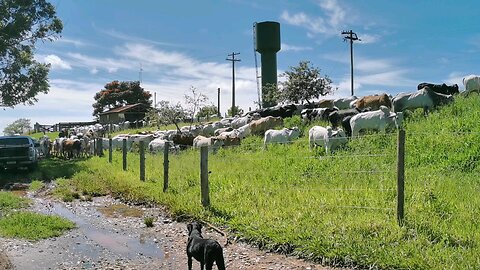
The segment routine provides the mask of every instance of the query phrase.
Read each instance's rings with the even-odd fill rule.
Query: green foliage
[[[195,116],[200,109],[202,107],[206,105],[204,104],[208,101],[208,97],[197,90],[195,87],[191,86],[190,91],[190,96],[189,94],[185,94],[184,96],[186,105],[186,109],[185,111],[187,118],[191,120],[192,121],[189,121],[193,123],[194,119]]]
[[[94,98],[96,102],[92,105],[94,108],[93,116],[98,116],[98,114],[103,112],[107,110],[123,106],[128,104],[132,104],[141,103],[150,108],[151,103],[150,98],[151,98],[151,94],[143,89],[140,85],[140,81],[125,81],[121,82],[117,81],[113,81],[106,84],[103,90],[95,94]]]
[[[280,92],[277,85],[275,84],[267,84],[262,86],[262,107],[264,108],[271,107],[277,105],[277,104],[280,99]]]
[[[154,225],[154,218],[152,217],[145,217],[144,220],[145,225],[148,227],[153,227]]]
[[[23,134],[27,132],[27,131],[31,129],[31,126],[30,119],[21,118],[14,121],[14,122],[6,126],[3,131],[5,135]]]
[[[157,113],[158,117],[156,121],[157,121],[157,126],[162,125],[171,125],[171,124],[175,125],[176,129],[180,130],[178,124],[186,119],[186,110],[182,107],[180,103],[174,105],[167,101],[163,100],[157,103]]]
[[[37,41],[54,40],[61,32],[63,28],[61,20],[56,16],[55,7],[51,4],[44,0],[2,0],[0,3],[0,32],[0,105],[7,106],[14,106],[21,103],[32,105],[37,101],[36,95],[40,93],[47,93],[49,89],[48,77],[49,65],[37,62],[34,58],[35,45]]]
[[[4,212],[4,211],[22,208],[27,207],[30,201],[31,200],[21,197],[9,192],[4,192],[0,191],[0,212]]]
[[[230,107],[227,111],[227,116],[232,117],[232,116],[241,115],[244,113],[243,109],[242,109],[238,106],[234,106],[233,109],[233,113],[232,111],[232,107]]]
[[[290,67],[290,70],[282,74],[286,79],[284,82],[280,83],[280,99],[284,101],[288,101],[296,103],[303,102],[311,103],[309,100],[332,93],[333,89],[330,85],[332,81],[328,76],[321,77],[319,68],[311,67],[309,61],[300,61],[298,67]]]
[[[360,268],[401,269],[479,269],[480,225],[477,218],[480,214],[480,198],[478,194],[480,170],[477,159],[480,154],[480,107],[480,97],[476,95],[468,98],[457,97],[454,103],[434,111],[424,118],[420,109],[405,119],[406,139],[405,223],[403,227],[398,226],[396,218],[396,133],[383,134],[369,133],[362,137],[349,141],[345,147],[326,157],[323,148],[310,150],[305,135],[289,145],[272,145],[263,151],[262,138],[253,136],[245,139],[240,147],[220,149],[217,153],[209,155],[209,178],[211,206],[207,209],[201,206],[199,172],[199,150],[189,150],[169,155],[170,179],[168,191],[163,193],[163,162],[163,155],[147,155],[146,182],[139,181],[139,159],[137,154],[128,154],[128,171],[123,171],[121,153],[115,152],[112,165],[108,163],[107,158],[94,158],[83,162],[87,170],[60,184],[79,193],[111,194],[135,203],[153,203],[165,205],[174,216],[200,219],[226,226],[234,234],[263,248],[294,255],[332,265]],[[298,125],[302,122],[297,116],[284,121],[287,126]],[[302,127],[304,135],[312,125],[325,123],[317,122]]]
[[[31,182],[29,187],[29,191],[37,191],[44,187],[44,183],[43,182],[38,180],[35,180]]]
[[[74,228],[75,226],[72,222],[57,216],[49,216],[36,213],[20,211],[12,213],[0,219],[0,235],[4,237],[10,237],[21,238],[31,240],[37,240],[59,236],[65,231]]]
[[[218,111],[217,106],[213,105],[206,105],[208,106],[204,106],[201,108],[200,109],[196,116],[197,118],[206,117],[208,118],[209,117],[213,115],[217,115],[218,113]]]

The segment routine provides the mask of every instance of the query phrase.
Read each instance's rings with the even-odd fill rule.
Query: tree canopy
[[[186,107],[186,114],[189,119],[191,119],[192,124],[194,120],[194,117],[201,107],[205,105],[205,104],[208,100],[208,97],[199,91],[195,87],[191,86],[190,90],[190,94],[186,94],[184,95]]]
[[[63,29],[62,21],[56,16],[55,7],[45,0],[0,0],[0,105],[5,106],[14,106],[21,103],[31,105],[38,101],[36,97],[39,93],[48,93],[49,89],[48,76],[50,65],[41,63],[34,60],[34,52],[36,41],[51,41],[58,37]]]
[[[213,115],[217,115],[218,113],[218,111],[217,106],[213,105],[208,105],[201,107],[196,116],[198,118],[203,117],[207,117],[207,118]]]
[[[298,66],[289,68],[291,69],[280,75],[286,77],[286,81],[280,83],[280,96],[281,100],[295,102],[295,103],[302,102],[311,103],[311,99],[317,98],[332,93],[331,80],[328,76],[321,77],[319,68],[313,67],[311,66],[309,61],[300,61]]]
[[[155,117],[152,119],[156,122],[157,126],[174,124],[179,132],[181,131],[178,125],[181,122],[186,118],[186,110],[182,107],[180,103],[172,104],[168,101],[163,100],[159,102],[158,101],[157,106],[156,113],[154,113]]]
[[[31,124],[30,119],[23,118],[19,118],[21,119],[18,119],[12,123],[6,126],[3,131],[5,135],[23,134],[29,130],[31,129]]]
[[[96,102],[92,105],[94,108],[93,116],[97,116],[101,113],[111,109],[123,106],[129,104],[141,103],[151,107],[151,94],[143,89],[140,85],[140,81],[125,81],[121,82],[117,81],[113,81],[106,84],[104,88],[106,88],[95,94],[94,98]]]

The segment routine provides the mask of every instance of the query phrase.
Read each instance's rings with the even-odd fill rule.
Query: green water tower
[[[280,34],[280,25],[278,22],[268,21],[256,23],[255,36],[255,50],[261,54],[261,68],[262,90],[262,107],[268,107],[273,104],[265,104],[264,100],[268,90],[265,86],[271,84],[277,85],[277,64],[276,53],[281,49]]]

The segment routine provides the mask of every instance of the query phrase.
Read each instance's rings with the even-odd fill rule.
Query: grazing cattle
[[[381,106],[385,106],[389,108],[391,108],[392,105],[390,97],[386,94],[381,94],[379,95],[375,95],[365,96],[356,100],[354,104],[356,108],[360,109],[364,109],[368,107],[370,107],[372,111],[373,110],[378,110]]]
[[[193,146],[193,141],[196,136],[193,135],[189,133],[177,133],[173,136],[172,140],[175,144],[180,146],[180,149],[184,149],[188,147],[189,146]]]
[[[270,116],[275,117],[283,117],[281,118],[292,117],[297,111],[297,105],[293,104],[288,104],[286,105],[278,105],[274,107],[271,107],[248,112],[247,115],[258,115],[261,117],[266,117]],[[257,120],[259,119],[254,119]]]
[[[430,88],[432,90],[437,93],[448,95],[452,95],[460,93],[459,92],[459,88],[457,84],[455,84],[451,86],[446,85],[445,83],[441,84],[424,83],[420,83],[417,87],[417,90],[420,90],[426,87]]]
[[[463,83],[465,87],[465,91],[462,93],[466,96],[468,96],[470,93],[475,92],[480,93],[480,76],[476,75],[470,75],[463,78]]]
[[[232,127],[224,127],[226,128],[221,128],[217,129],[214,131],[214,135],[217,136],[224,132],[229,132],[235,129],[231,128]]]
[[[283,124],[283,119],[280,117],[275,117],[270,116],[263,118],[253,121],[249,124],[251,129],[251,134],[258,135],[262,135],[269,129],[284,125]]]
[[[341,122],[342,127],[348,137],[351,137],[352,135],[352,130],[350,124],[350,120],[353,116],[354,115],[350,115],[343,118]]]
[[[40,155],[44,157],[49,158],[50,156],[50,152],[52,147],[52,143],[49,137],[45,135],[39,140],[40,148],[39,147],[40,152]]]
[[[58,157],[62,157],[63,155],[63,141],[67,139],[63,137],[59,137],[61,138],[56,138],[53,143],[53,154]]]
[[[253,120],[253,119],[254,118],[249,115],[241,117],[236,117],[231,123],[231,127],[234,129],[236,129],[249,123]]]
[[[324,146],[326,154],[328,154],[347,142],[347,137],[346,139],[345,133],[342,129],[334,130],[329,126],[325,127],[317,126],[313,126],[309,131],[309,145],[311,150],[315,146]]]
[[[360,131],[366,129],[370,129],[377,130],[381,132],[385,133],[386,127],[394,124],[398,128],[399,128],[403,119],[403,113],[392,113],[388,107],[384,106],[380,106],[379,110],[372,111],[360,113],[353,116],[350,120],[350,124],[352,131],[352,137],[357,137]]]
[[[355,96],[351,96],[346,98],[341,98],[334,100],[334,106],[340,110],[351,108],[350,105],[353,101],[354,101],[358,98]]]
[[[70,158],[78,157],[81,151],[81,143],[79,139],[67,139],[63,141],[62,145],[63,157]]]
[[[199,148],[203,146],[207,146],[209,149],[213,149],[215,151],[220,147],[224,145],[224,143],[223,141],[218,139],[215,137],[206,137],[199,135],[200,136],[196,136],[193,140],[193,147],[195,148]]]
[[[337,110],[336,108],[315,108],[313,109],[303,109],[301,112],[301,116],[303,120],[308,121],[323,120],[327,120],[330,113]]]
[[[148,144],[148,148],[150,152],[155,153],[159,152],[163,152],[165,148],[166,143],[168,142],[169,144],[169,148],[173,148],[174,146],[173,142],[159,138],[155,138]]]
[[[330,100],[324,99],[322,100],[318,100],[320,101],[316,102],[314,106],[317,108],[334,108],[335,104],[334,106],[334,100]]]
[[[454,100],[452,95],[446,95],[435,92],[429,88],[424,88],[413,93],[401,93],[393,98],[393,108],[394,112],[400,112],[406,110],[414,110],[418,108],[424,108],[424,115],[428,114],[428,111],[436,106],[448,103]]]
[[[276,130],[270,129],[265,132],[264,139],[264,146],[265,148],[267,144],[272,143],[282,143],[282,144],[290,142],[295,139],[299,137],[300,133],[298,127],[295,127],[291,128],[284,128],[281,130]]]
[[[335,111],[331,112],[328,116],[328,120],[329,120],[333,127],[338,127],[341,123],[345,117],[355,115],[361,112],[370,111],[370,108],[361,109],[355,108],[351,108],[353,109],[347,109]]]
[[[219,136],[212,137],[223,142],[223,147],[233,146],[237,146],[240,145],[241,139],[241,138],[237,136],[238,137],[232,137],[223,135],[219,135]]]

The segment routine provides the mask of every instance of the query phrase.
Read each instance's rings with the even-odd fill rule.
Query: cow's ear
[[[189,234],[190,234],[193,228],[193,226],[190,222],[187,226],[187,227]]]

